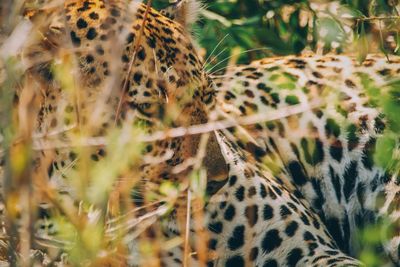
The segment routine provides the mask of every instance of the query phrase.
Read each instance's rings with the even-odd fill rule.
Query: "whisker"
[[[204,68],[208,62],[208,61],[216,50],[229,35],[230,34],[226,34],[217,44],[215,48],[212,50],[210,54],[206,59],[203,64],[202,68],[204,69]]]
[[[226,48],[222,49],[217,55],[215,55],[216,58],[228,49]],[[206,65],[203,65],[203,70],[209,65],[208,63],[206,67]]]
[[[233,57],[235,57],[241,55],[245,53],[257,51],[267,50],[271,50],[268,48],[256,48],[254,49],[246,50],[236,54],[234,54],[222,60],[215,65],[207,71],[210,75],[211,75],[217,71],[211,72],[215,67],[216,67],[222,63],[225,62]],[[220,68],[218,71],[221,70]],[[227,67],[222,68],[223,69]]]

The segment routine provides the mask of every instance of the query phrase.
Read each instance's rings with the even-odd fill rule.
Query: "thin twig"
[[[208,133],[213,131],[226,129],[231,127],[251,125],[256,123],[272,121],[293,115],[299,114],[319,107],[325,103],[321,100],[316,100],[307,104],[306,106],[303,104],[291,106],[277,111],[271,111],[266,114],[256,114],[247,116],[239,117],[235,120],[227,119],[189,126],[190,127],[179,127],[155,132],[149,135],[139,135],[136,139],[140,142],[149,142],[160,141],[172,138]],[[73,144],[66,142],[60,141],[38,140],[34,140],[33,145],[33,150],[48,150],[58,148],[68,148],[76,146],[90,147],[91,146],[103,146],[107,145],[106,137],[91,137],[89,138],[82,138],[77,142]]]
[[[386,17],[380,16],[373,16],[371,17],[355,18],[357,21],[363,21],[380,20],[395,20],[400,19],[400,16],[384,16]]]
[[[191,192],[190,188],[188,188],[187,193],[187,198],[186,217],[185,237],[184,240],[184,257],[183,266],[185,267],[189,266],[189,262],[190,250],[189,242],[190,228],[191,208]]]

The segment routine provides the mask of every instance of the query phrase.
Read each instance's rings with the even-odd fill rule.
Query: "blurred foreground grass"
[[[195,193],[195,198],[201,207],[204,200],[204,173],[201,168],[191,173],[189,184],[179,184],[168,181],[144,194],[137,176],[144,151],[148,148],[144,142],[133,137],[146,135],[145,128],[140,122],[135,125],[112,131],[102,139],[91,139],[91,135],[77,134],[72,128],[61,130],[62,136],[72,139],[73,152],[68,152],[74,163],[68,166],[53,166],[60,178],[66,177],[65,193],[74,195],[73,200],[54,192],[54,187],[38,175],[34,175],[35,163],[33,154],[44,151],[43,161],[49,160],[53,155],[32,139],[37,100],[34,95],[19,92],[42,90],[28,79],[22,84],[21,79],[24,72],[22,58],[12,54],[3,60],[4,69],[0,76],[0,123],[1,161],[5,171],[3,185],[5,199],[1,199],[9,215],[5,218],[3,228],[13,235],[8,241],[4,235],[0,237],[1,260],[13,262],[22,255],[20,265],[30,266],[32,262],[50,262],[64,258],[60,247],[69,251],[69,261],[76,266],[87,265],[91,266],[118,265],[135,261],[134,255],[129,255],[128,240],[138,237],[142,238],[138,249],[144,256],[143,262],[156,265],[158,255],[162,250],[182,243],[183,239],[174,239],[164,243],[159,232],[143,233],[148,225],[154,223],[153,213],[163,216],[170,213],[180,193],[191,187]],[[232,0],[228,1],[206,1],[199,24],[194,26],[193,31],[203,55],[207,62],[206,68],[212,73],[220,71],[229,63],[246,63],[266,56],[296,54],[308,51],[319,53],[357,53],[361,61],[370,52],[379,52],[387,55],[400,53],[398,1],[278,1]],[[390,166],[395,174],[400,168],[387,151],[393,150],[400,130],[399,111],[400,84],[395,83],[388,89],[393,97],[386,99],[377,95],[375,86],[366,80],[366,87],[378,106],[382,107],[394,124],[378,142],[376,161],[384,166]],[[380,256],[375,247],[381,237],[379,229],[367,228],[360,236],[363,247],[360,257],[369,266],[381,266]],[[57,80],[65,92],[72,97],[76,94],[73,63],[71,58],[64,56],[52,66]],[[0,6],[1,20],[1,41],[7,36],[22,18],[16,15],[23,1],[2,1]],[[56,209],[51,218],[45,214],[40,226],[44,235],[39,237],[39,246],[45,247],[46,255],[31,249],[33,243],[36,214],[41,202],[50,202]],[[12,249],[17,247],[17,227],[22,227],[20,255],[16,255],[16,250],[8,250],[6,244]],[[14,107],[16,90],[22,108],[18,110]],[[106,158],[99,163],[93,162],[95,155]],[[157,7],[166,6],[166,2],[157,1],[153,4]],[[60,114],[64,121],[69,119],[68,114]],[[153,243],[154,235],[159,237],[159,243]],[[96,148],[91,148],[87,143],[96,143]],[[47,169],[38,171],[39,174],[48,173]],[[40,5],[39,2],[32,1],[31,6]],[[79,168],[74,164],[79,157]],[[102,147],[107,147],[106,156]]]

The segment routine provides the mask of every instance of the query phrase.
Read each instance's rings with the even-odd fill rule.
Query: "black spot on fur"
[[[136,72],[135,74],[134,72],[133,78],[136,83],[136,84],[140,85],[143,75],[141,72]]]
[[[261,183],[260,186],[260,195],[263,199],[264,198],[267,196],[267,193],[265,185]]]
[[[244,197],[244,192],[245,188],[242,186],[241,186],[236,190],[235,195],[237,200],[239,201],[243,201]]]
[[[383,76],[386,76],[391,74],[391,70],[387,68],[381,70],[379,70],[378,73]]]
[[[302,220],[305,225],[310,225],[310,222],[305,213],[301,213],[300,219]]]
[[[381,113],[375,120],[375,129],[378,134],[384,133],[382,132],[385,130],[386,126],[384,121],[383,120],[383,116]]]
[[[317,78],[323,78],[322,74],[321,74],[318,72],[314,71],[313,73],[312,71],[313,76],[315,76]]]
[[[94,20],[95,20],[99,19],[99,15],[97,13],[93,12],[92,11],[89,15],[90,18]]]
[[[285,218],[292,214],[291,210],[290,209],[289,210],[287,206],[283,205],[281,205],[280,210],[280,214],[282,218]]]
[[[257,89],[261,90],[267,93],[271,92],[272,88],[271,90],[271,87],[266,86],[265,83],[258,83],[257,85]]]
[[[325,198],[323,192],[322,194],[321,185],[321,181],[320,179],[313,178],[311,181],[315,194],[316,192],[317,197],[314,199],[312,203],[314,208],[318,209],[318,210],[322,209],[322,206],[325,202]]]
[[[273,209],[270,205],[266,204],[265,203],[263,210],[263,216],[264,220],[269,220],[273,218]]]
[[[270,198],[274,200],[278,198],[277,197],[274,191],[270,188],[268,189],[268,193],[270,197]]]
[[[303,256],[303,253],[301,249],[299,248],[295,248],[290,251],[288,256],[287,259],[287,266],[291,267],[295,267],[300,260]]]
[[[371,138],[365,145],[362,154],[362,162],[365,168],[369,170],[372,170],[372,168],[374,165],[374,163],[373,156],[375,152],[376,140],[375,138]]]
[[[220,222],[213,222],[215,223],[211,223],[208,225],[208,229],[213,232],[217,234],[220,234],[222,232],[223,228],[223,224]]]
[[[70,34],[71,40],[73,44],[75,47],[79,47],[81,44],[81,40],[74,31],[71,31]]]
[[[314,258],[312,263],[314,264],[318,262],[320,260],[322,260],[330,257],[327,255],[322,255]]]
[[[338,244],[340,248],[341,249],[345,252],[348,253],[349,251],[349,242],[348,238],[350,235],[350,227],[349,216],[346,211],[341,223],[342,224],[343,236],[347,238],[344,239],[343,245],[340,245]]]
[[[308,231],[306,231],[303,236],[305,241],[316,241],[316,239],[312,233]]]
[[[126,40],[128,44],[133,42],[135,38],[135,34],[133,33],[129,33],[126,39]]]
[[[268,106],[270,104],[269,101],[264,97],[266,96],[260,96],[260,99],[263,104]]]
[[[269,253],[277,248],[281,245],[282,241],[281,236],[280,238],[278,230],[274,229],[270,230],[265,234],[265,235],[262,241],[262,248],[264,253]]]
[[[263,265],[263,267],[278,267],[278,264],[276,260],[274,259],[270,259],[266,261]]]
[[[225,93],[225,97],[223,97],[227,100],[234,99],[236,99],[236,97],[232,92],[228,91],[226,92]],[[219,85],[222,86],[222,85],[223,84]],[[219,88],[218,84],[217,85]]]
[[[55,167],[54,163],[52,164],[50,164],[47,170],[48,176],[51,177],[54,172]]]
[[[358,165],[356,161],[352,161],[350,164],[349,168],[348,166],[343,176],[344,183],[343,188],[343,192],[347,202],[348,201],[349,201],[351,195],[354,191],[356,181],[358,176],[358,172],[357,167]]]
[[[298,228],[298,223],[295,221],[293,221],[289,223],[285,229],[285,233],[290,237],[293,237],[295,234]]]
[[[151,36],[147,37],[147,43],[151,48],[155,48],[156,46],[156,40],[154,36]]]
[[[171,35],[173,34],[173,31],[170,29],[166,27],[162,27],[162,29],[166,34]]]
[[[145,60],[146,56],[145,50],[142,48],[138,51],[138,54],[137,55],[140,60],[143,61]]]
[[[88,40],[92,40],[96,38],[97,34],[96,30],[94,29],[96,28],[91,27],[87,32],[86,37]]]
[[[339,247],[344,247],[344,238],[342,234],[341,227],[338,219],[334,217],[330,218],[329,217],[326,221],[326,225],[329,232],[335,239],[335,240]]]
[[[292,59],[288,60],[288,63],[294,64],[295,66],[295,68],[302,69],[304,69],[306,65],[306,62],[304,60],[298,59]]]
[[[235,255],[227,260],[225,264],[226,267],[244,267],[245,265],[245,263],[243,257],[239,255]]]
[[[334,187],[334,189],[339,203],[341,199],[341,184],[339,176],[336,174],[335,173],[334,169],[330,166],[329,168],[331,181]]]
[[[77,28],[80,29],[86,28],[88,24],[87,23],[84,19],[80,18],[79,18],[76,23]]]
[[[353,88],[356,87],[356,86],[353,81],[349,80],[351,79],[346,79],[345,82],[346,86]]]
[[[312,222],[314,227],[317,229],[320,229],[320,224],[316,218],[313,218]]]
[[[340,140],[337,140],[335,143],[330,146],[330,154],[332,158],[336,160],[336,161],[340,163],[342,159],[343,153],[343,146]]]
[[[210,239],[209,241],[208,248],[213,249],[211,250],[215,250],[218,242],[216,239]]]
[[[281,189],[274,185],[271,185],[271,186],[276,194],[280,196],[282,196],[282,192]]]
[[[86,62],[89,64],[93,62],[94,62],[94,57],[90,54],[89,53],[86,57]]]
[[[231,186],[235,185],[235,184],[237,180],[237,176],[236,175],[232,175],[229,180],[229,186]]]
[[[288,168],[292,178],[297,185],[301,186],[306,184],[307,180],[307,179],[304,173],[303,168],[298,161],[293,161],[288,164]]]
[[[230,204],[227,208],[224,213],[224,219],[228,220],[226,221],[231,221],[235,215],[236,211],[235,213],[235,208],[234,206]]]
[[[232,233],[232,235],[228,240],[228,246],[231,251],[235,250],[243,246],[244,244],[244,235],[245,227],[242,225],[240,225],[235,227]]]

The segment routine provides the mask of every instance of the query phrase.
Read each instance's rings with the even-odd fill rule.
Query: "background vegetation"
[[[194,32],[200,46],[205,49],[207,56],[213,54],[210,66],[218,62],[219,66],[223,65],[220,61],[227,62],[226,58],[232,55],[233,51],[241,53],[239,63],[246,63],[252,60],[272,55],[279,55],[298,54],[308,50],[319,53],[336,52],[359,52],[362,59],[367,52],[399,53],[400,43],[399,29],[400,23],[397,17],[399,13],[397,0],[359,0],[325,1],[308,1],[304,0],[296,1],[285,0],[281,1],[269,0],[208,0],[203,2],[205,8],[201,14],[200,24],[195,26]],[[160,8],[167,5],[166,1],[156,1],[155,6]]]
[[[356,53],[361,62],[368,53],[377,52],[385,55],[390,59],[390,54],[400,54],[400,37],[399,4],[397,0],[310,1],[240,0],[225,0],[213,1],[209,0],[204,2],[205,8],[200,14],[199,23],[193,26],[193,33],[203,56],[207,61],[206,69],[212,74],[224,69],[230,63],[245,63],[268,56],[306,53],[310,51],[318,54],[333,53]],[[76,265],[85,264],[95,266],[108,264],[117,265],[124,261],[127,253],[124,246],[128,230],[134,229],[134,233],[144,231],[147,221],[139,221],[139,209],[132,211],[131,206],[113,202],[112,198],[115,194],[123,196],[128,203],[131,199],[133,193],[129,190],[136,180],[132,178],[128,184],[123,180],[116,190],[110,188],[118,175],[130,168],[138,168],[138,166],[128,166],[133,161],[139,161],[144,145],[138,145],[141,140],[120,138],[122,134],[126,136],[136,136],[142,130],[138,127],[134,129],[125,129],[113,131],[106,138],[109,143],[106,163],[94,164],[83,173],[75,173],[69,177],[70,186],[78,193],[79,209],[73,203],[51,199],[60,211],[54,217],[59,227],[56,238],[41,239],[42,243],[51,242],[54,247],[63,246],[70,251],[70,261]],[[20,195],[28,192],[31,197],[22,199],[27,207],[17,208],[31,212],[33,196],[30,173],[33,147],[29,135],[33,129],[19,129],[11,114],[13,104],[14,90],[17,84],[22,87],[32,85],[19,83],[23,74],[18,67],[20,58],[12,57],[5,64],[4,73],[0,73],[0,136],[1,148],[7,148],[0,152],[0,157],[8,153],[14,157],[6,175],[14,177],[15,186],[11,192],[8,204],[11,208],[19,201]],[[392,152],[398,139],[400,128],[400,101],[400,84],[396,81],[391,85],[389,97],[381,97],[379,89],[369,83],[366,89],[377,105],[381,107],[392,122],[392,126],[378,142],[377,160],[382,166],[389,167],[396,173],[399,168],[398,161],[392,158]],[[370,266],[382,266],[383,262],[380,249],[376,247],[381,238],[379,227],[368,229],[360,234],[363,247],[359,257]],[[4,0],[0,5],[0,46],[2,39],[1,33],[7,35],[15,24],[21,1]],[[187,185],[179,186],[166,182],[150,197],[153,203],[173,203],[178,200],[178,195]],[[71,59],[64,57],[54,69],[57,79],[67,90],[72,90]],[[30,244],[22,245],[22,254],[51,261],[60,257],[58,249],[52,247],[45,256],[29,250]],[[161,244],[154,244],[144,238],[139,249],[149,259],[154,258]],[[5,237],[0,235],[0,254],[9,256],[1,259],[6,261],[18,256],[4,251]],[[89,164],[90,152],[78,148],[76,154],[83,158],[82,162]],[[22,136],[23,142],[12,151],[8,151],[11,143]],[[170,4],[165,0],[153,1],[154,6],[159,9]],[[201,170],[193,174],[193,183],[200,183]],[[202,197],[204,185],[198,185],[198,194]],[[5,4],[11,5],[11,13],[6,13]],[[133,154],[129,155],[119,153],[123,149],[128,150]],[[34,227],[28,223],[24,233],[29,236],[29,227]],[[173,239],[168,245],[173,246],[181,241]],[[24,214],[25,223],[34,214]],[[34,120],[32,112],[27,115],[27,120]],[[45,192],[52,197],[55,193],[50,190]],[[6,164],[0,159],[1,166]],[[87,220],[89,213],[92,220]],[[157,214],[165,214],[164,210]],[[60,172],[69,170],[63,168]]]

